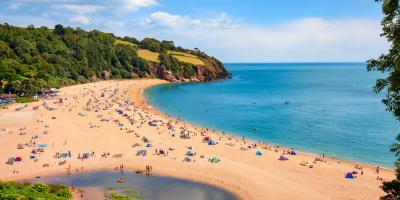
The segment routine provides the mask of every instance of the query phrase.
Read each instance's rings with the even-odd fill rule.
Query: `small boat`
[[[126,181],[122,178],[120,178],[116,180],[118,181],[116,182],[120,183],[124,183]]]

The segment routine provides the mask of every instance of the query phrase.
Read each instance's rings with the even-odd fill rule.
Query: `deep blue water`
[[[381,101],[383,94],[375,94],[372,88],[380,73],[366,72],[366,63],[333,63],[309,64],[225,64],[226,69],[233,75],[232,79],[208,83],[173,84],[157,86],[147,89],[146,96],[150,103],[161,111],[202,126],[257,140],[267,141],[274,144],[279,144],[309,152],[330,154],[341,158],[389,167],[393,167],[394,155],[389,152],[390,145],[394,142],[395,136],[400,129],[400,123],[395,120],[391,113],[387,112]],[[257,131],[252,130],[257,127]]]

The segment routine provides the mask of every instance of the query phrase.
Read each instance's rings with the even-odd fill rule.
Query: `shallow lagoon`
[[[148,176],[141,174],[137,174],[133,172],[125,172],[123,173],[115,171],[96,171],[94,172],[74,174],[70,176],[64,175],[60,175],[31,180],[31,182],[40,182],[58,184],[63,184],[83,188],[84,192],[84,197],[88,199],[98,199],[99,196],[103,196],[105,192],[111,192],[108,190],[116,191],[120,191],[124,189],[132,189],[139,192],[146,200],[156,200],[160,199],[165,200],[216,200],[232,200],[236,198],[233,195],[221,189],[208,185],[180,179],[158,176]],[[116,182],[119,178],[123,178],[126,182],[120,183]]]

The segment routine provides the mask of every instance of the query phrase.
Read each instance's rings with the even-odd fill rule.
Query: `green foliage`
[[[16,100],[17,103],[27,103],[39,101],[36,99],[25,97],[17,97]]]
[[[139,44],[142,49],[147,49],[151,51],[161,53],[161,52],[165,52],[169,50],[176,50],[176,48],[173,41],[168,41],[164,40],[160,42],[160,41],[157,40],[152,38],[144,38]],[[131,39],[131,40],[128,41],[136,42],[135,41]]]
[[[171,55],[167,53],[160,53],[159,57],[160,63],[164,65],[167,69],[171,71],[175,74],[179,75],[182,74],[182,69],[181,69],[179,61],[174,57]]]
[[[158,40],[151,38],[144,38],[140,43],[140,47],[144,49],[147,49],[154,52],[160,52],[158,53],[162,52],[162,49],[161,44]]]
[[[196,71],[195,67],[191,64],[189,64],[185,63],[184,65],[183,63],[183,75],[185,78],[189,78],[194,76],[195,74],[196,76]]]
[[[368,61],[368,71],[380,71],[387,77],[378,79],[374,88],[375,92],[380,92],[385,89],[387,90],[385,98],[381,101],[385,104],[388,111],[392,112],[395,117],[400,121],[400,46],[400,11],[399,0],[376,0],[374,1],[382,3],[382,9],[384,17],[381,23],[383,32],[380,36],[385,36],[392,45],[388,53],[382,55],[377,59],[372,59]],[[400,199],[400,169],[399,165],[400,159],[400,134],[396,137],[397,143],[392,145],[391,152],[395,153],[397,158],[396,161],[397,172],[395,180],[384,182],[382,186],[383,191],[388,194],[380,198],[384,200]]]
[[[40,183],[32,184],[28,183],[10,182],[0,182],[0,199],[9,200],[39,199],[48,200],[67,200],[72,198],[72,194],[66,186],[60,185],[49,185]]]
[[[207,70],[202,70],[207,80],[211,80],[219,75],[227,74],[222,64],[217,60],[198,50],[194,51],[180,47],[176,47],[172,41],[160,41],[150,38],[146,38],[140,41],[132,37],[119,38],[111,34],[95,30],[87,31],[77,28],[65,27],[59,24],[52,29],[45,27],[36,28],[32,25],[26,28],[17,27],[6,24],[0,24],[0,92],[15,93],[20,96],[31,97],[44,89],[57,88],[68,85],[91,82],[99,79],[145,77],[150,76],[157,77],[162,75],[154,72],[155,67],[150,67],[148,62],[157,62],[155,61],[147,61],[138,56],[138,48],[160,53],[159,57],[160,63],[178,77],[190,78],[196,75],[197,71],[193,65],[182,62],[171,56],[166,52],[173,51],[197,55],[200,60],[206,64]]]
[[[132,189],[116,189],[115,188],[111,189],[106,193],[108,198],[112,200],[143,200],[144,198],[139,192]]]
[[[17,93],[28,97],[35,94],[41,89],[50,88],[79,83],[85,83],[95,78],[104,78],[105,72],[112,72],[113,76],[106,78],[131,78],[133,73],[141,74],[148,71],[147,62],[137,56],[136,50],[134,46],[115,44],[116,37],[111,34],[102,32],[95,30],[88,32],[78,28],[64,27],[61,25],[56,25],[52,31],[46,27],[36,28],[32,26],[25,28],[16,27],[5,24],[0,26],[0,79],[5,83],[2,87],[3,91]],[[135,38],[124,38],[132,42],[139,43]]]

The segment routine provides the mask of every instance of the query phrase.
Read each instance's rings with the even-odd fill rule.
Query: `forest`
[[[20,96],[30,97],[50,88],[58,88],[69,85],[78,84],[110,79],[153,78],[157,78],[175,81],[208,81],[229,76],[222,63],[215,58],[211,57],[197,49],[193,50],[175,46],[173,41],[161,41],[151,38],[145,38],[140,41],[132,37],[118,37],[111,33],[107,33],[96,30],[86,31],[80,28],[65,27],[59,24],[52,28],[43,26],[38,28],[31,25],[27,27],[18,27],[6,24],[0,24],[0,93],[14,93]],[[205,62],[205,66],[198,66],[180,61],[168,52],[180,52],[192,55]],[[146,50],[159,53],[159,62],[155,63],[138,56],[138,50]]]

